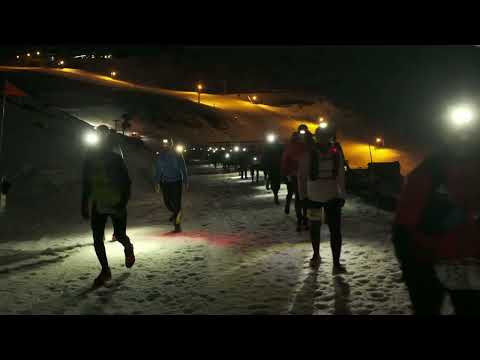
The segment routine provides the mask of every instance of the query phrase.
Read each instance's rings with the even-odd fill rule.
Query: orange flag
[[[8,81],[5,81],[5,85],[3,90],[3,94],[7,96],[15,96],[19,97],[24,96],[29,96],[25,92],[19,89]]]

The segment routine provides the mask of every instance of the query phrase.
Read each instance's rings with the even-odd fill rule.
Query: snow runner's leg
[[[414,260],[402,263],[403,278],[407,286],[415,315],[440,315],[442,305],[446,291],[438,279],[432,264],[420,263]]]
[[[326,221],[328,225],[330,233],[330,241],[332,253],[333,261],[335,266],[340,266],[340,260],[342,244],[341,223],[341,208],[336,201],[330,203],[326,205],[325,209]]]
[[[274,194],[274,200],[275,204],[279,205],[278,193],[281,185],[281,179],[279,174],[272,174],[270,175],[271,187]]]
[[[170,184],[164,182],[160,184],[164,201],[164,203],[167,209],[171,212],[173,212],[173,208],[171,202],[169,194],[170,192],[169,186]]]
[[[126,233],[127,219],[127,214],[126,209],[122,209],[119,213],[111,215],[113,227],[114,227],[114,232],[118,242],[119,242],[124,246],[125,260],[125,264],[128,268],[132,267],[135,261],[133,246],[129,238]]]
[[[93,235],[94,243],[94,248],[98,259],[103,270],[108,270],[109,268],[105,249],[104,242],[104,232],[107,219],[108,215],[98,213],[95,205],[93,205],[91,215],[91,227]]]
[[[296,217],[297,217],[297,221],[302,219],[301,204],[301,202],[299,198],[298,187],[298,181],[296,176],[295,175],[292,179],[291,183],[293,194],[295,198],[294,202]]]
[[[285,213],[288,214],[290,213],[290,206],[293,195],[294,194],[293,181],[288,181],[287,179],[286,183],[287,189],[287,193],[285,207]]]
[[[175,231],[177,232],[181,231],[181,225],[182,213],[181,209],[182,197],[182,185],[183,187],[182,181],[178,181],[170,184],[171,193],[169,194],[173,211],[174,219]]]
[[[311,219],[310,233],[310,237],[313,251],[313,255],[310,261],[310,265],[313,266],[317,266],[320,262],[321,259],[319,249],[320,245],[321,227],[322,224],[321,221],[316,219],[314,220]],[[317,213],[317,211],[321,211],[321,209],[314,209]]]

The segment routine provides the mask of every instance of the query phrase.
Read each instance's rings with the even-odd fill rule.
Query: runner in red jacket
[[[403,271],[403,276],[409,291],[415,314],[440,315],[444,297],[448,293],[457,314],[480,314],[480,133],[479,128],[468,128],[460,134],[456,133],[449,135],[453,141],[421,164],[409,175],[397,209],[393,235],[395,250]]]
[[[290,205],[293,195],[295,196],[295,208],[297,220],[297,231],[300,232],[303,224],[306,229],[308,229],[308,223],[306,215],[306,210],[301,201],[298,194],[298,183],[297,178],[298,166],[298,162],[306,152],[312,136],[307,127],[303,124],[299,126],[298,131],[293,133],[290,142],[285,149],[282,158],[281,168],[283,177],[286,178],[286,183],[288,192],[286,198],[285,213],[289,215],[290,209]]]

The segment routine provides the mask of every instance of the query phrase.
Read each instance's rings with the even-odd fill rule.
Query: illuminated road
[[[106,247],[114,278],[108,287],[92,290],[91,283],[99,270],[94,251],[88,224],[84,222],[84,232],[61,237],[51,234],[34,241],[2,243],[2,257],[0,263],[0,314],[355,314],[410,314],[410,305],[389,238],[391,215],[372,208],[351,197],[344,208],[344,245],[342,259],[349,273],[341,275],[332,275],[332,264],[327,232],[323,232],[321,248],[323,262],[318,270],[309,269],[308,261],[312,253],[307,233],[296,234],[294,217],[283,214],[283,206],[274,205],[272,194],[266,191],[263,184],[255,185],[242,181],[235,175],[212,175],[193,176],[190,190],[184,202],[184,233],[173,235],[167,221],[168,215],[158,194],[152,193],[142,198],[134,197],[129,207],[129,233],[136,250],[137,262],[131,270],[124,268],[122,247],[117,243],[107,242]],[[282,186],[281,199],[283,204],[286,189]],[[106,234],[108,240],[112,234],[110,228]]]

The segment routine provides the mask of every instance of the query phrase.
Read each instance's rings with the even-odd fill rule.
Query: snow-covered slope
[[[74,69],[8,68],[0,67],[0,71],[9,71],[8,76],[27,90],[32,92],[39,101],[57,106],[91,124],[106,123],[114,127],[114,120],[119,119],[122,114],[131,114],[133,121],[132,131],[138,132],[146,136],[146,140],[152,147],[166,135],[185,142],[212,141],[263,141],[266,133],[272,131],[278,133],[282,139],[287,139],[300,123],[307,123],[314,130],[319,116],[334,120],[339,124],[340,138],[345,144],[344,149],[352,167],[366,167],[370,159],[368,145],[378,134],[379,129],[373,128],[369,121],[345,109],[340,108],[322,97],[310,94],[272,94],[266,93],[258,94],[258,104],[251,103],[247,96],[254,94],[230,95],[222,95],[205,93],[201,95],[201,104],[197,104],[197,93],[191,92],[175,91],[132,83]],[[401,161],[403,174],[409,172],[425,156],[426,149],[420,149],[411,144],[401,143],[396,138],[396,134],[390,134],[387,129],[381,129],[386,132],[381,134],[387,143],[387,149],[375,150],[374,161]]]

